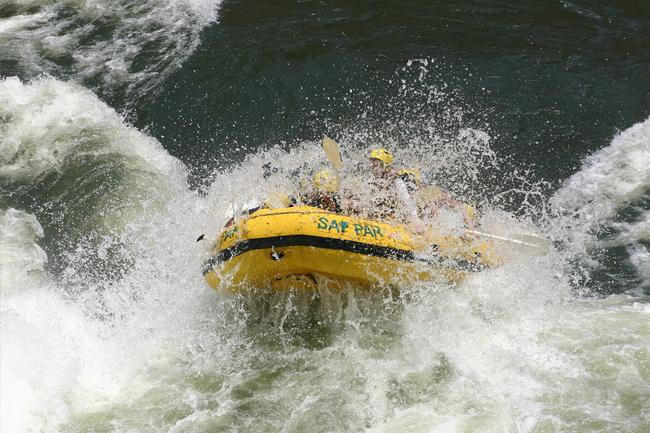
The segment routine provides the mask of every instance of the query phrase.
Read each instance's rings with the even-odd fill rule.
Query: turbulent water
[[[5,432],[350,432],[650,432],[650,80],[650,9],[642,0],[613,6],[589,1],[507,2],[361,2],[333,5],[320,2],[158,1],[12,1],[0,2],[0,431]],[[231,212],[278,191],[295,191],[302,176],[326,164],[318,139],[327,133],[342,144],[347,188],[355,189],[363,203],[365,186],[353,173],[364,169],[364,155],[374,142],[393,149],[401,166],[419,166],[427,179],[480,208],[484,225],[494,231],[533,230],[553,241],[549,255],[510,260],[505,266],[476,274],[458,286],[429,283],[366,291],[223,294],[206,287],[200,268],[210,245],[195,241],[199,233],[215,236]],[[262,167],[272,161],[271,177]]]

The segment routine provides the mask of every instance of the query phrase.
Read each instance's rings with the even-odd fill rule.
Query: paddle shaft
[[[467,233],[474,234],[480,236],[486,237],[503,241],[516,244],[521,245],[537,248],[542,248],[546,249],[546,245],[541,245],[514,239],[510,238],[473,230],[466,230]],[[539,240],[546,241],[541,239]]]

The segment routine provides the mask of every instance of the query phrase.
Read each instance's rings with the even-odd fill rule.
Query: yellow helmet
[[[326,169],[322,169],[315,174],[313,180],[313,186],[318,190],[333,193],[338,190],[338,177],[334,175],[330,170]]]
[[[419,186],[422,182],[422,177],[420,171],[416,167],[412,169],[403,169],[398,171],[398,176],[404,180],[404,181],[413,182],[414,184]]]
[[[370,159],[376,159],[381,161],[385,165],[390,166],[394,160],[394,156],[389,151],[384,148],[379,148],[371,150],[370,155]]]

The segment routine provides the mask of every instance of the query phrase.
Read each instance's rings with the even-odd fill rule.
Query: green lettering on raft
[[[345,233],[349,227],[350,223],[346,221],[329,220],[325,217],[320,217],[318,220],[317,228],[322,230],[326,230],[330,231],[334,230],[340,233]],[[355,231],[358,235],[360,233],[358,232],[363,230],[363,226],[355,224]]]
[[[368,225],[364,226],[364,236],[369,235],[373,237],[375,237],[375,236],[372,230]]]
[[[363,235],[363,226],[357,223],[355,223],[354,226],[355,234],[358,235]]]
[[[383,233],[382,235],[380,228],[381,227],[375,226],[374,225],[373,230],[375,237],[378,235],[382,237],[383,237]]]

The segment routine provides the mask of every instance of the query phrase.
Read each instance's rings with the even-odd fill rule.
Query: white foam
[[[21,76],[34,76],[41,73],[49,73],[60,77],[82,81],[87,79],[94,80],[95,91],[99,88],[110,91],[118,87],[125,87],[130,94],[142,94],[156,85],[171,71],[175,69],[198,45],[200,32],[203,27],[216,20],[220,0],[150,0],[136,4],[123,0],[113,0],[65,1],[54,4],[48,1],[35,0],[17,4],[19,14],[0,19],[0,50],[6,59],[13,59],[18,63]],[[147,49],[150,44],[157,45],[155,53],[149,52],[146,66],[133,70],[136,58]],[[72,66],[63,66],[71,59]],[[64,56],[64,61],[52,60]]]
[[[15,209],[8,209],[0,217],[0,296],[4,297],[12,293],[40,286],[43,280],[47,258],[45,253],[36,242],[37,238],[43,237],[43,229],[34,216]]]
[[[646,249],[639,243],[650,238],[650,211],[642,208],[650,187],[650,119],[632,126],[614,137],[610,145],[598,151],[586,158],[580,171],[569,178],[550,200],[552,208],[556,215],[552,222],[552,236],[562,242],[566,260],[579,259],[580,266],[584,266],[578,273],[600,266],[597,260],[591,253],[594,249],[625,246],[630,256],[630,262],[634,265],[645,284],[649,281],[648,264],[645,253]],[[621,211],[636,215],[633,220],[616,220],[617,213]],[[599,238],[606,228],[613,234]]]
[[[630,261],[635,267],[639,275],[647,285],[650,283],[650,252],[645,246],[641,245],[633,245],[628,248],[628,252],[630,255]]]
[[[150,358],[163,362],[177,355],[178,340],[168,345],[170,340],[184,334],[188,340],[195,339],[194,331],[204,329],[189,312],[195,310],[202,293],[212,295],[202,281],[200,269],[202,246],[193,242],[200,230],[205,206],[187,186],[185,166],[169,155],[156,140],[134,129],[89,91],[77,85],[48,78],[25,84],[15,77],[0,81],[0,115],[5,121],[0,128],[0,177],[4,184],[30,184],[45,173],[63,170],[71,159],[82,169],[85,160],[110,159],[109,167],[120,166],[119,188],[101,194],[102,201],[93,203],[93,208],[80,210],[94,220],[89,230],[96,230],[97,220],[109,220],[116,223],[100,245],[76,245],[66,252],[72,264],[83,262],[98,249],[108,249],[117,244],[124,244],[137,259],[126,263],[123,278],[96,280],[65,271],[51,278],[44,269],[48,258],[36,242],[44,231],[35,216],[10,208],[0,215],[0,277],[2,302],[0,340],[2,432],[57,431],[73,410],[103,402],[128,385],[129,392],[139,393],[151,385],[135,380]],[[141,201],[155,201],[158,207],[125,206],[124,202],[133,193]],[[65,194],[54,199],[67,201],[64,205],[67,210],[85,198],[77,195]],[[61,234],[56,226],[51,228],[50,244],[59,242]],[[180,274],[189,277],[182,295],[176,285],[182,285]],[[73,190],[80,178],[74,178],[68,188]],[[79,189],[80,193],[91,195],[96,191]],[[196,296],[184,297],[198,289]]]
[[[642,241],[650,241],[650,210],[646,210],[635,222],[622,222],[611,224],[621,232],[617,235],[616,241],[621,244],[630,244]]]
[[[567,227],[565,235],[574,238],[582,236],[585,243],[588,231],[604,223],[614,215],[617,209],[640,198],[650,187],[650,118],[627,129],[615,137],[609,146],[587,157],[580,171],[568,179],[552,198],[551,202],[555,211],[563,215],[563,221],[557,222]]]
[[[142,169],[173,178],[178,183],[186,174],[181,163],[167,153],[157,140],[143,134],[125,124],[122,117],[101,101],[90,91],[73,83],[66,83],[47,77],[26,84],[14,76],[0,80],[0,116],[8,120],[0,128],[0,177],[20,181],[36,177],[47,170],[56,170],[72,154],[78,155],[91,153],[97,156],[112,153],[118,153],[128,157]]]
[[[67,280],[65,276],[51,280],[45,275],[34,281],[30,289],[3,293],[0,330],[1,402],[0,412],[1,430],[15,432],[56,432],[75,414],[104,410],[105,405],[119,404],[137,399],[160,386],[170,374],[181,378],[191,370],[214,369],[214,363],[223,365],[232,352],[228,349],[228,336],[238,334],[219,330],[226,324],[214,326],[214,320],[221,315],[213,309],[218,298],[203,282],[200,270],[203,246],[194,241],[201,224],[195,218],[204,215],[205,209],[190,196],[175,196],[176,204],[167,208],[168,215],[157,217],[152,221],[139,220],[137,229],[149,237],[142,236],[136,260],[121,279],[100,283],[89,281]],[[85,251],[71,252],[83,259]],[[15,271],[2,265],[1,272]],[[18,274],[11,279],[21,282]]]
[[[5,37],[10,37],[12,32],[24,31],[31,26],[41,25],[45,24],[48,19],[53,17],[46,12],[42,12],[30,15],[17,15],[13,17],[0,19],[0,35]]]

